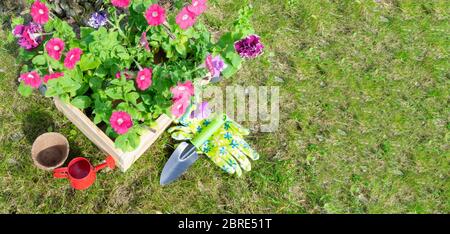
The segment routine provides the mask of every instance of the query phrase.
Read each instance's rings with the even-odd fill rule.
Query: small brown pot
[[[48,170],[52,170],[63,165],[68,156],[69,152],[69,144],[66,138],[61,134],[52,132],[50,133],[45,133],[39,136],[33,143],[31,152],[33,161],[36,166],[41,169]]]

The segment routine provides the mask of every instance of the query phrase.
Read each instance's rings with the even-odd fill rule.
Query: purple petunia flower
[[[212,60],[212,64],[214,69],[214,72],[213,77],[219,77],[221,72],[228,67],[227,66],[227,65],[222,58],[218,55],[219,56],[215,56]]]
[[[258,35],[251,35],[239,41],[235,42],[234,46],[237,53],[243,58],[254,58],[262,54],[263,53],[264,45],[261,43],[260,38]]]
[[[205,101],[199,104],[198,105],[197,109],[191,112],[191,114],[190,118],[193,119],[204,119],[209,117],[210,114],[211,116],[211,111],[208,105],[208,103],[209,102]]]
[[[30,25],[18,25],[14,28],[13,33],[13,34],[17,39],[18,37],[18,44],[22,47],[28,50],[34,49],[35,48],[39,46],[42,41],[42,34],[43,30],[41,25],[33,23],[28,24]]]
[[[205,60],[205,64],[204,65],[208,70],[210,73],[212,78],[210,82],[218,82],[220,79],[220,75],[222,71],[226,69],[228,65],[226,64],[222,58],[218,55],[214,57],[211,56],[213,55],[208,55]]]
[[[102,26],[104,26],[107,22],[107,16],[106,12],[99,11],[101,12],[94,12],[89,19],[87,24],[92,27],[96,29],[97,29]]]

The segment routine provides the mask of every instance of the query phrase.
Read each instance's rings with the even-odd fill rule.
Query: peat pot
[[[31,152],[32,158],[34,163],[38,168],[50,171],[54,169],[63,165],[68,156],[69,152],[69,144],[66,138],[62,134],[58,133],[51,132],[49,133],[45,133],[39,136],[33,143]]]

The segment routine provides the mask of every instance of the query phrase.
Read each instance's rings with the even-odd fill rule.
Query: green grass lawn
[[[254,25],[266,46],[266,53],[259,59],[245,63],[244,67],[236,76],[220,85],[279,85],[282,98],[280,103],[281,121],[277,133],[253,133],[248,141],[261,153],[261,159],[252,165],[253,170],[241,178],[229,177],[203,156],[178,182],[165,187],[159,186],[159,175],[175,144],[166,132],[127,173],[117,171],[99,174],[96,183],[89,190],[82,192],[71,189],[67,181],[53,179],[52,174],[35,168],[30,157],[31,144],[38,135],[47,131],[57,131],[66,135],[71,145],[71,157],[82,155],[91,159],[96,165],[106,156],[56,109],[50,100],[36,94],[29,98],[23,98],[16,92],[19,66],[15,62],[15,51],[3,43],[5,34],[0,42],[0,213],[9,213],[446,213],[450,212],[449,152],[450,124],[449,92],[450,8],[448,1],[386,0],[314,0],[262,0],[246,1],[210,0],[210,9],[202,19],[218,34],[230,28],[238,9],[251,2],[255,9]]]

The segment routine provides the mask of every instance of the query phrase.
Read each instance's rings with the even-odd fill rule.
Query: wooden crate
[[[125,172],[138,158],[142,156],[147,149],[151,146],[170,125],[172,121],[172,119],[166,115],[162,115],[156,120],[157,124],[155,128],[149,129],[148,132],[141,136],[141,142],[137,149],[131,152],[123,152],[115,147],[114,142],[100,129],[80,110],[72,105],[64,102],[57,98],[54,98],[55,107],[60,111],[82,132],[99,148],[106,154],[114,157],[116,164],[121,171]]]

